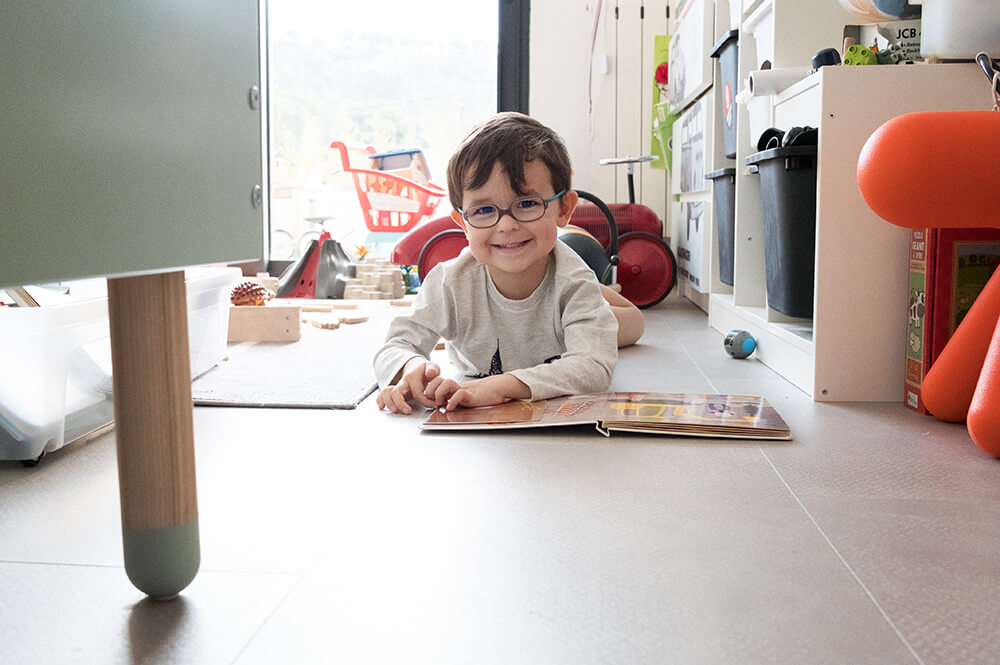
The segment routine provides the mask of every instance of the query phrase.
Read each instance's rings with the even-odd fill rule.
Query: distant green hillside
[[[339,159],[327,148],[331,140],[373,145],[380,150],[396,147],[423,148],[432,164],[443,165],[457,143],[472,125],[496,111],[496,39],[473,42],[448,39],[387,37],[349,32],[339,38],[302,40],[294,33],[272,36],[269,56],[270,124],[273,160],[279,160],[288,174],[311,172],[321,163],[326,179],[339,169]],[[443,173],[431,173],[435,180],[443,180]]]

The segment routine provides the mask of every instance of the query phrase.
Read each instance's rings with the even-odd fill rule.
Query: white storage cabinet
[[[736,328],[748,330],[758,341],[756,357],[818,401],[894,401],[902,399],[907,297],[907,231],[881,220],[864,204],[856,180],[856,165],[862,146],[872,132],[892,117],[914,111],[987,109],[992,102],[988,84],[977,64],[965,63],[845,67],[826,67],[774,96],[774,125],[780,128],[808,125],[820,128],[817,159],[816,260],[813,319],[791,319],[767,307],[765,283],[759,179],[746,168],[743,147],[737,157],[734,287],[731,292],[713,292],[710,302],[710,325],[723,333]],[[741,113],[737,132],[745,131],[747,118]],[[887,164],[886,169],[906,169],[907,164]]]

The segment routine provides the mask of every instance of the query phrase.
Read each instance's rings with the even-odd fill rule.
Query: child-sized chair
[[[1000,162],[1000,112],[996,111],[956,111],[908,113],[889,120],[873,133],[861,151],[857,174],[860,190],[868,206],[883,219],[901,227],[1000,227],[1000,199],[996,191],[997,166]],[[1000,456],[1000,275],[997,269],[924,378],[920,391],[926,407],[937,419],[952,422],[966,421],[970,436],[977,445],[992,456]],[[1000,101],[1000,76],[994,73],[993,82],[996,98]]]

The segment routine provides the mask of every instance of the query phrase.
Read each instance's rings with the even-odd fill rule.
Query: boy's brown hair
[[[447,180],[450,202],[457,211],[461,209],[465,190],[481,188],[492,174],[495,164],[499,163],[508,176],[512,189],[522,196],[528,194],[523,190],[525,161],[541,159],[548,168],[555,193],[570,189],[572,168],[568,152],[562,138],[552,130],[530,116],[515,112],[502,112],[473,128],[450,159],[447,166]]]

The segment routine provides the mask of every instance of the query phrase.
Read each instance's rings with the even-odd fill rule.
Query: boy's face
[[[518,222],[508,214],[503,214],[495,225],[485,229],[472,227],[457,211],[453,216],[466,232],[471,252],[478,261],[488,267],[493,282],[504,295],[511,298],[522,298],[534,291],[544,278],[548,257],[558,239],[558,228],[566,226],[577,201],[576,192],[569,191],[549,203],[542,217],[532,222]],[[536,159],[525,163],[525,194],[521,195],[512,189],[507,175],[497,163],[485,185],[477,189],[468,189],[463,192],[462,209],[488,204],[508,210],[514,201],[527,197],[551,198],[557,193],[553,190],[550,173],[543,161]]]

